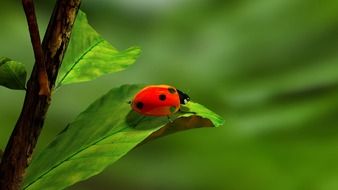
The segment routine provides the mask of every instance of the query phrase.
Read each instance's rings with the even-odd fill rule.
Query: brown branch
[[[44,62],[43,52],[42,48],[41,43],[38,26],[35,11],[33,0],[22,0],[23,7],[25,12],[28,25],[32,44],[35,58],[35,60],[38,70],[38,79],[40,87],[39,95],[50,96],[50,92],[48,78],[45,65]]]
[[[34,66],[31,76],[27,84],[27,89],[24,104],[20,115],[4,152],[0,166],[0,190],[18,190],[22,181],[26,169],[29,164],[32,154],[40,133],[42,129],[45,118],[50,102],[49,97],[39,95],[40,90],[39,85],[39,74],[37,62]],[[42,45],[44,61],[49,81],[49,90],[51,91],[55,83],[56,77],[69,41],[72,27],[80,5],[80,0],[57,0],[56,4],[47,29]]]

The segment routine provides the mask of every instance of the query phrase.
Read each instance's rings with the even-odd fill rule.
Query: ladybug
[[[167,85],[149,85],[142,89],[136,94],[131,102],[131,106],[133,110],[142,115],[149,116],[168,116],[172,114],[177,112],[180,108],[181,104],[185,104],[191,99],[188,95],[177,89],[171,86]]]

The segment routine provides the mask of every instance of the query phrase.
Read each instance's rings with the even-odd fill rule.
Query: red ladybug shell
[[[180,107],[180,98],[179,91],[175,88],[171,86],[167,85],[151,85],[144,88],[137,93],[132,101],[131,106],[133,110],[143,115],[150,116],[167,116],[174,113],[178,111]]]

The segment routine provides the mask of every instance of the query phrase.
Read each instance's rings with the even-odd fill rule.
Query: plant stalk
[[[47,96],[43,96],[39,95],[40,91],[39,74],[39,69],[38,60],[35,60],[36,62],[29,80],[27,84],[27,90],[22,110],[4,152],[0,165],[0,190],[19,190],[26,170],[30,162],[32,154],[43,126],[45,118],[50,102],[50,98]],[[72,28],[80,5],[81,0],[57,0],[42,44],[43,56],[43,61],[47,73],[49,84],[49,91],[52,92],[58,72],[60,66],[70,38]]]
[[[35,60],[38,70],[38,79],[40,87],[39,95],[48,96],[49,98],[50,94],[50,91],[48,78],[44,61],[43,52],[41,44],[40,36],[35,11],[34,4],[33,0],[22,0],[22,2],[28,25],[29,30],[35,58]]]

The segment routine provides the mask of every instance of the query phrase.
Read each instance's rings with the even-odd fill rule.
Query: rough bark
[[[35,64],[30,78],[27,84],[27,89],[24,104],[20,115],[9,140],[3,155],[0,166],[0,190],[19,190],[26,169],[29,164],[35,146],[44,123],[45,118],[50,102],[49,96],[43,96],[39,95],[40,88],[38,66]],[[52,91],[57,75],[60,66],[71,35],[71,30],[77,14],[80,4],[80,0],[58,0],[53,11],[42,45],[44,60],[49,82],[49,89]]]

